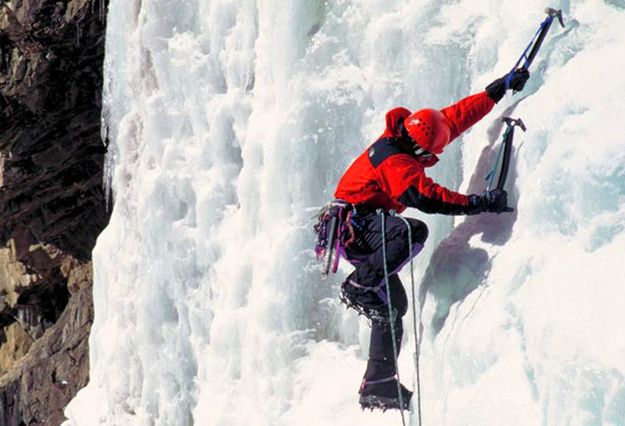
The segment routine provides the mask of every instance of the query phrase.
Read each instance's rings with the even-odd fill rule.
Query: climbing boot
[[[385,323],[389,323],[388,314],[388,307],[386,299],[386,293],[384,288],[380,286],[376,287],[367,287],[360,284],[353,280],[351,273],[341,285],[341,290],[340,299],[348,308],[352,308],[357,311],[359,315],[363,315],[373,321]]]
[[[359,401],[362,409],[380,409],[384,411],[388,409],[400,409],[400,400],[398,395],[397,380],[396,376],[392,376],[387,378],[378,380],[369,380],[363,379],[359,392],[360,396]],[[402,409],[409,410],[412,392],[400,384],[403,405]]]

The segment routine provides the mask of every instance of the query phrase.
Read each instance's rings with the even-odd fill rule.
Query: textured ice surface
[[[109,169],[114,205],[112,218],[94,250],[96,316],[91,337],[91,381],[66,410],[71,425],[374,425],[399,423],[398,413],[360,413],[356,392],[365,365],[368,325],[337,305],[335,284],[349,269],[323,284],[313,260],[311,226],[315,208],[330,199],[338,178],[351,161],[382,131],[385,111],[392,107],[442,107],[481,88],[510,68],[535,31],[546,5],[564,9],[568,29],[553,27],[532,69],[532,77],[523,93],[505,98],[487,118],[448,150],[432,174],[441,184],[479,194],[500,138],[502,113],[524,118],[529,132],[518,133],[508,189],[515,213],[453,219],[408,211],[430,224],[431,238],[416,263],[417,283],[421,286],[424,333],[422,347],[423,421],[429,425],[625,425],[625,341],[622,337],[625,290],[621,277],[625,251],[625,106],[625,13],[622,1],[507,1],[289,0],[110,0],[105,76],[105,117],[110,142]],[[414,378],[413,336],[407,335],[400,360],[402,376],[409,386]]]

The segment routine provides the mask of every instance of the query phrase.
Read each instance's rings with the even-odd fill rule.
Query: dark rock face
[[[100,137],[100,108],[106,0],[0,0],[0,425],[40,424],[57,425],[63,420],[62,409],[88,379],[88,337],[92,316],[90,255],[97,237],[108,221],[102,185],[105,148]]]
[[[107,220],[101,201],[102,161],[105,149],[100,139],[100,97],[102,81],[101,71],[103,54],[103,17],[93,7],[101,0],[45,1],[12,0],[0,2],[0,159],[0,220],[3,240],[8,240],[17,227],[26,228],[35,241],[53,243],[57,248],[87,260],[99,230]]]
[[[65,419],[62,410],[79,390],[87,384],[89,376],[88,349],[88,338],[93,318],[93,309],[91,289],[91,280],[92,274],[89,263],[73,268],[70,283],[79,287],[78,291],[71,297],[67,306],[56,323],[31,345],[27,354],[7,373],[0,380],[0,425],[60,425]]]

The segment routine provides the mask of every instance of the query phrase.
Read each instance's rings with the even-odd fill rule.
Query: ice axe
[[[491,172],[487,175],[486,180],[489,181],[486,192],[496,189],[501,190],[504,186],[507,178],[512,151],[512,147],[514,135],[514,128],[517,126],[521,128],[525,133],[526,127],[521,119],[515,119],[508,117],[503,117],[503,121],[506,123],[507,127],[503,135],[502,143],[497,155],[497,158]],[[497,179],[497,185],[493,188],[496,170],[501,162],[499,177]]]
[[[339,219],[338,216],[332,216],[329,220],[329,230],[327,246],[326,251],[326,258],[325,256],[322,272],[322,278],[326,279],[329,273],[332,263],[334,252],[337,251],[335,246],[337,241],[337,231]],[[338,253],[336,253],[335,266],[332,268],[334,273],[336,270],[336,264],[338,260]]]
[[[551,8],[547,8],[545,12],[547,16],[540,26],[523,53],[519,58],[512,69],[512,72],[508,74],[505,81],[507,90],[510,86],[510,82],[514,71],[520,70],[528,71],[540,48],[555,18],[557,18],[561,26],[564,27],[564,23],[562,15],[562,11]]]

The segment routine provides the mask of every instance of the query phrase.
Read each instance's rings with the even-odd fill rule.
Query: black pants
[[[408,227],[399,217],[384,215],[385,225],[386,261],[389,278],[390,294],[386,294],[384,282],[384,255],[382,247],[382,217],[375,212],[361,217],[357,215],[354,220],[356,239],[345,251],[356,269],[348,278],[359,286],[347,285],[355,303],[368,308],[375,306],[380,309],[380,313],[388,318],[388,308],[387,301],[390,300],[395,312],[393,316],[398,351],[401,345],[403,330],[402,318],[407,311],[408,303],[406,293],[397,273],[422,247],[428,236],[427,226],[421,221],[414,219],[407,219],[411,228],[413,251],[409,253]],[[372,327],[368,362],[365,380],[375,380],[385,378],[395,374],[391,325],[389,321],[372,320]],[[380,289],[376,292],[369,290],[381,285]]]

